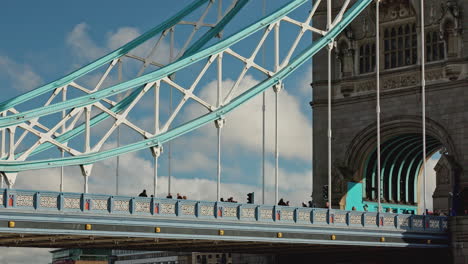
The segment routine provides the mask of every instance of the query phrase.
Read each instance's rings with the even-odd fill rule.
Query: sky
[[[3,37],[0,43],[0,88],[2,92],[1,101],[13,97],[56,79],[110,52],[163,21],[192,1],[179,0],[175,2],[142,0],[137,2],[119,0],[111,1],[61,1],[57,0],[41,1],[16,0],[3,3],[0,12],[0,33]],[[280,181],[279,196],[291,201],[292,205],[299,206],[301,202],[310,199],[312,180],[312,145],[311,141],[312,129],[310,102],[311,98],[311,64],[307,63],[285,81],[285,88],[279,95],[279,119]],[[255,192],[257,202],[261,202],[262,172],[262,126],[261,97],[257,97],[226,117],[226,123],[222,130],[222,175],[221,196],[227,198],[232,196],[240,202],[245,202],[247,192]],[[180,193],[194,200],[216,200],[217,133],[214,125],[208,125],[196,131],[179,138],[171,143],[172,193]],[[149,150],[123,155],[120,159],[120,195],[136,195],[144,189],[152,194],[153,174],[153,162]],[[266,203],[274,203],[274,109],[275,95],[270,89],[266,94],[266,164],[267,186]],[[59,191],[59,168],[19,173],[15,188]],[[96,163],[90,178],[89,193],[115,194],[115,178],[116,158]],[[46,249],[0,248],[0,264],[21,263],[32,263],[30,257],[34,256],[34,263],[47,263],[52,258]],[[260,18],[262,7],[260,1],[251,1],[224,31],[223,36],[228,36]],[[144,99],[130,119],[140,126],[150,129],[153,123],[151,113],[151,99]],[[197,88],[198,95],[210,102],[216,102],[216,81],[214,71],[210,71]],[[78,167],[65,168],[65,191],[81,192],[83,188],[83,178]],[[158,193],[167,193],[168,176],[168,145],[159,161],[159,178]],[[226,95],[229,86],[234,84],[239,72],[235,64],[224,66],[223,88]],[[187,104],[175,122],[183,123],[203,113],[193,104]],[[238,93],[261,81],[261,74],[248,72],[240,84]],[[259,34],[234,47],[242,54],[249,54]],[[272,64],[272,38],[268,38],[265,47],[265,59],[257,58],[256,63]],[[164,62],[168,62],[169,42],[165,40],[155,57]],[[176,76],[176,81],[186,85],[193,80],[189,77],[193,72],[188,71]],[[137,139],[135,135],[124,128],[122,144],[129,143]],[[280,47],[291,45],[295,33],[284,33]],[[268,1],[266,12],[270,13],[287,0]],[[129,66],[123,78],[131,79],[136,70],[136,66]],[[83,84],[91,85],[96,82],[96,75],[82,80]],[[110,148],[117,144],[115,135],[103,147]],[[168,94],[164,93],[162,107],[168,112]],[[97,134],[105,132],[110,123],[97,127]],[[176,37],[176,50],[181,49],[184,43]],[[106,85],[111,85],[117,79],[114,73]],[[280,52],[283,57],[288,53],[283,47]],[[225,0],[224,10],[230,1]],[[301,42],[298,47],[303,48],[305,44]],[[151,49],[150,45],[141,49]]]

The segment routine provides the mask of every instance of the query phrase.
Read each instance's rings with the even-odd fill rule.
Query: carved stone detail
[[[40,207],[47,208],[57,208],[57,197],[45,196],[41,196],[40,199]],[[79,205],[78,203],[78,207],[79,209]]]
[[[439,228],[440,223],[438,219],[430,219],[429,222],[429,228],[434,229],[439,229],[440,227]]]
[[[255,218],[255,209],[253,208],[242,208],[242,217],[245,218]]]
[[[376,226],[376,216],[366,216],[365,219],[365,225],[368,226]]]
[[[80,198],[64,198],[64,207],[68,209],[80,209]]]
[[[271,219],[272,217],[272,210],[268,209],[261,209],[260,212],[260,218],[263,219]]]
[[[454,166],[450,163],[453,162],[450,157],[449,157],[445,154],[443,154],[438,162],[434,168],[435,172],[436,170],[436,175],[437,185],[441,185],[450,184],[451,172],[451,168]]]
[[[362,225],[361,215],[350,214],[349,219],[350,217],[350,224],[357,225]]]
[[[164,214],[175,214],[175,204],[161,204],[161,213]]]
[[[381,18],[382,23],[389,22],[401,19],[406,19],[411,17],[415,17],[415,12],[412,6],[409,1],[400,0],[396,0],[394,1],[383,1],[382,4],[381,11],[381,15],[380,20]]]
[[[344,224],[346,224],[346,214],[335,214],[335,223]]]
[[[376,82],[373,80],[370,81],[368,80],[364,81],[362,81],[355,84],[355,88],[354,90],[359,93],[360,92],[374,91],[376,88]]]
[[[180,209],[183,215],[195,215],[195,205],[191,205],[185,204],[180,206]]]
[[[212,216],[213,214],[213,207],[209,206],[200,206],[200,214],[204,216]]]
[[[400,227],[408,228],[410,225],[409,219],[411,218],[407,217],[399,217],[399,223]]]
[[[97,200],[93,200],[92,203],[92,209],[95,210],[107,210],[108,208],[108,201],[106,200],[99,199]]]
[[[281,220],[285,220],[292,221],[294,220],[294,211],[281,211]]]
[[[412,225],[412,227],[418,228],[422,228],[424,227],[423,223],[423,219],[419,218],[413,218]]]
[[[443,219],[442,222],[442,228],[443,230],[447,230],[448,228],[448,223],[447,219]]]
[[[135,205],[136,206],[135,211],[138,212],[150,213],[150,205],[152,205],[148,202],[136,202]]]
[[[112,208],[116,211],[129,211],[129,201],[119,200],[115,200],[114,203],[114,208]]]
[[[301,221],[310,221],[310,213],[308,212],[298,212],[298,220]]]
[[[426,81],[435,81],[443,79],[444,77],[443,71],[442,71],[439,69],[435,70],[427,71],[426,74]]]
[[[237,217],[237,208],[235,207],[224,207],[224,216],[227,217]]]
[[[388,227],[394,227],[395,225],[395,220],[393,216],[388,216],[384,217],[384,225]]]
[[[383,84],[382,86],[384,90],[400,88],[405,87],[414,86],[419,84],[419,75],[412,73],[413,74],[392,75],[388,77],[384,77],[382,82]]]
[[[317,212],[316,214],[315,212],[314,218],[314,222],[326,223],[327,221],[327,213],[325,212]]]
[[[32,195],[18,195],[16,199],[16,205],[18,206],[29,207],[33,207],[33,201],[34,199]]]

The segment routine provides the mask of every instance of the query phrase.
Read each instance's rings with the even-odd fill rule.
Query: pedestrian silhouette
[[[144,189],[139,195],[139,197],[147,197],[146,189]]]
[[[287,204],[285,203],[283,198],[281,198],[278,203],[278,205],[283,206],[285,206]]]
[[[165,197],[168,199],[172,199],[173,198],[171,194],[172,193],[167,193],[169,194]]]

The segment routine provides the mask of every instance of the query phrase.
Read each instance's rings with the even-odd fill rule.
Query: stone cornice
[[[375,101],[375,96],[376,92],[367,92],[369,93],[343,98],[333,99],[332,105],[334,106],[352,104],[363,102]],[[459,89],[468,87],[468,80],[459,80],[455,81],[452,81],[434,84],[425,86],[428,93],[441,90],[452,89]],[[421,85],[414,86],[396,89],[386,90],[381,92],[381,98],[399,97],[407,95],[420,94]],[[313,104],[313,108],[325,107],[327,106],[327,102],[326,98],[321,100],[314,100],[312,104]]]

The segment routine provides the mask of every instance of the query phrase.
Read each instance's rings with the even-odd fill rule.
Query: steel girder
[[[13,152],[6,159],[0,161],[0,171],[6,173],[45,168],[76,165],[87,165],[95,162],[127,153],[162,145],[164,143],[196,129],[208,123],[221,119],[230,112],[264,91],[273,86],[278,85],[289,75],[318,52],[334,41],[344,28],[350,23],[370,4],[371,0],[358,0],[349,10],[347,4],[343,6],[333,22],[332,27],[327,30],[322,30],[315,28],[310,25],[313,16],[321,1],[315,1],[311,11],[305,22],[294,20],[287,15],[308,2],[307,0],[293,0],[268,16],[247,27],[228,38],[198,52],[194,52],[204,45],[198,44],[194,45],[192,49],[187,49],[188,53],[179,59],[160,69],[125,82],[69,100],[0,118],[0,128],[9,129],[16,127],[28,128],[27,122],[33,123],[40,117],[58,113],[68,111],[63,120],[55,125],[55,129],[71,119],[84,109],[88,112],[83,123],[77,130],[70,129],[67,133],[49,135],[22,155],[26,156],[46,149],[52,146],[56,146],[67,152],[72,156],[63,158],[40,160],[28,160],[20,159]],[[125,111],[129,111],[147,92],[154,89],[158,90],[162,82],[183,93],[183,98],[165,125],[161,128],[156,128],[154,132],[145,131],[125,119]],[[88,135],[85,151],[81,152],[72,149],[61,142],[66,142],[75,135],[84,131],[87,135],[91,125],[110,116],[114,118],[117,126],[124,123],[143,135],[144,139],[138,142],[115,148],[98,152],[96,148],[91,148]],[[223,56],[230,56],[243,63],[244,69],[224,100],[216,105],[209,104],[193,93],[196,86],[208,67],[216,61],[222,61]],[[270,70],[255,63],[254,59],[270,32],[275,31],[275,36],[279,31],[279,23],[289,23],[299,27],[299,32],[287,55],[281,63],[277,59],[273,69]],[[208,113],[197,117],[175,128],[170,128],[173,120],[187,100],[193,100],[207,109]],[[206,59],[206,64],[197,76],[196,81],[188,88],[183,87],[169,77],[175,73]],[[245,57],[234,51],[231,47],[256,32],[264,32],[261,39],[250,57]],[[265,75],[266,79],[258,84],[251,87],[236,97],[233,96],[238,89],[239,84],[249,69],[254,69]],[[293,58],[298,44],[305,32],[310,32],[320,35],[319,39],[300,52]],[[105,107],[102,103],[110,98],[125,92],[132,92],[120,102],[110,103],[111,107]],[[22,98],[10,100],[2,105],[3,109],[10,107],[16,102],[20,102]],[[101,109],[103,114],[91,117],[90,112],[91,107]],[[278,51],[275,51],[275,58],[279,57]]]

